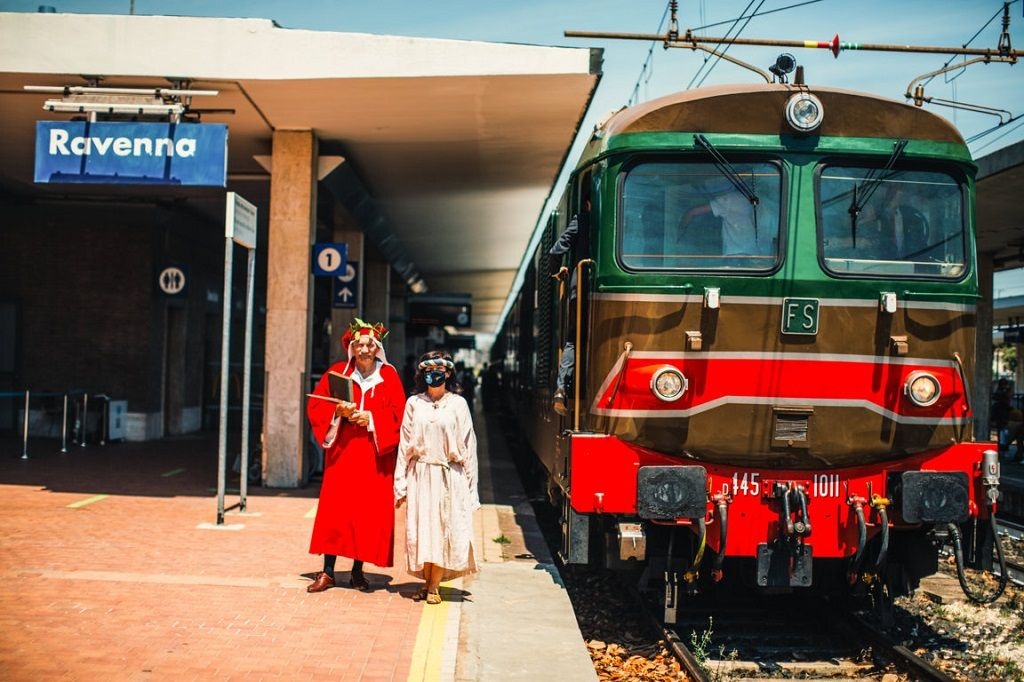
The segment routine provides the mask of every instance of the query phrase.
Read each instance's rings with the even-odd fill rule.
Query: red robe
[[[382,567],[393,566],[394,528],[394,500],[393,483],[400,426],[405,404],[405,393],[398,374],[393,366],[387,363],[378,366],[379,373],[361,381],[353,379],[353,398],[361,410],[371,412],[373,432],[342,419],[332,443],[325,447],[324,472],[309,552],[313,554],[333,554],[369,562]],[[307,403],[307,414],[317,441],[322,444],[329,432],[335,407],[334,403],[310,397]],[[326,372],[314,390],[315,394],[330,395]],[[330,369],[351,376],[355,366],[338,362]]]

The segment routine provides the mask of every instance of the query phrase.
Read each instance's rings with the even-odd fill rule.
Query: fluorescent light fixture
[[[179,115],[186,111],[185,106],[179,103],[163,104],[102,103],[96,102],[70,102],[55,100],[46,100],[42,108],[47,111],[65,113],[98,113],[132,115]]]
[[[115,88],[80,86],[39,86],[27,85],[22,88],[29,92],[54,93],[62,94],[66,96],[71,95],[93,94],[98,95],[132,95],[156,97],[181,97],[204,96],[216,96],[220,92],[216,90],[198,90],[167,88]]]

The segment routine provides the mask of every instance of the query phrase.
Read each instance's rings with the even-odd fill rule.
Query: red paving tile
[[[289,680],[406,680],[422,606],[401,595],[413,591],[413,580],[399,568],[366,567],[377,590],[370,595],[338,588],[314,596],[304,592],[309,576],[320,568],[320,559],[307,553],[312,520],[304,517],[315,502],[318,485],[299,490],[250,488],[248,516],[228,515],[228,524],[244,523],[243,530],[198,530],[197,525],[215,520],[216,450],[215,439],[185,439],[155,443],[90,446],[61,455],[53,441],[30,441],[30,459],[22,462],[20,442],[0,439],[0,671],[4,680],[74,679]],[[78,508],[66,506],[99,494],[110,496]],[[404,566],[400,542],[396,548],[396,565]],[[181,468],[186,470],[169,478],[160,474]],[[339,582],[347,583],[347,573],[339,571]]]

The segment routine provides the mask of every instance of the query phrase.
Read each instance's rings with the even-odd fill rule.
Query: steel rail
[[[907,671],[914,679],[929,682],[955,682],[953,678],[910,651],[907,647],[896,643],[883,633],[879,631],[860,616],[854,613],[842,622],[851,624],[858,634],[869,641],[896,665]]]

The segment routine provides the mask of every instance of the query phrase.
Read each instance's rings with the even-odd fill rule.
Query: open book
[[[343,402],[354,402],[353,397],[352,380],[348,377],[341,374],[333,370],[329,370],[327,374],[330,396],[308,393],[308,397],[316,398],[336,403]]]

